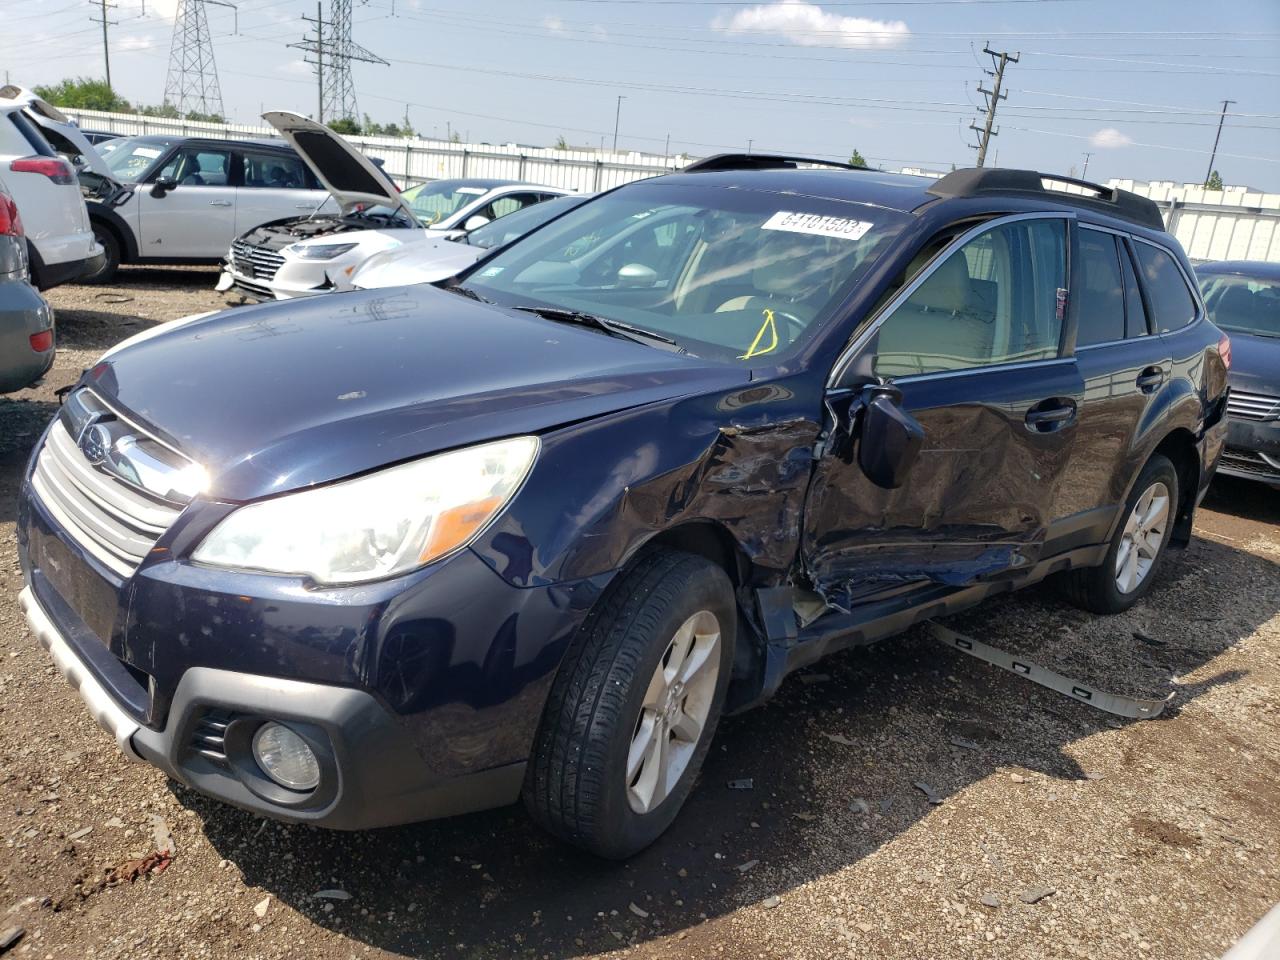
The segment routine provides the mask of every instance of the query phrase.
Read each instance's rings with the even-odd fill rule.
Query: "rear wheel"
[[[717,725],[728,685],[736,625],[736,607],[731,583],[722,569],[699,555],[663,550],[647,553],[613,583],[584,623],[554,684],[534,746],[523,796],[533,818],[555,835],[600,856],[622,859],[648,846],[670,825],[690,792]]]
[[[1072,571],[1063,579],[1064,592],[1073,603],[1093,612],[1107,614],[1122,612],[1137,603],[1150,589],[1164,558],[1173,529],[1179,498],[1178,475],[1171,461],[1157,453],[1145,465],[1126,502],[1122,521],[1115,533],[1103,563],[1097,567]]]
[[[115,232],[108,227],[94,220],[92,227],[94,236],[104,249],[104,261],[98,270],[80,277],[79,283],[96,285],[109,283],[114,279],[120,263],[121,253],[121,244]]]

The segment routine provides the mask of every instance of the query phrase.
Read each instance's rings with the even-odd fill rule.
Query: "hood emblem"
[[[111,451],[112,443],[112,437],[110,431],[103,425],[99,423],[88,426],[81,435],[78,445],[81,452],[89,463],[94,466],[99,466],[106,462]]]

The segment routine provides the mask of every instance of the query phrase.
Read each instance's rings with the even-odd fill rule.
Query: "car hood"
[[[383,288],[410,284],[435,282],[452,276],[487,254],[488,250],[461,242],[445,239],[430,239],[425,241],[405,245],[379,253],[369,258],[352,276],[352,284],[363,289]]]
[[[410,207],[404,202],[399,191],[382,171],[341,136],[322,124],[288,111],[271,111],[262,115],[294,148],[345,213],[359,205],[380,205],[402,209],[414,224],[418,222]]]
[[[1231,342],[1231,369],[1229,375],[1229,382],[1232,388],[1246,392],[1280,397],[1280,338],[1253,335],[1235,331],[1225,331]]]
[[[357,249],[341,255],[343,259],[355,256],[366,257],[385,251],[395,251],[407,244],[425,242],[426,234],[424,230],[406,227],[347,230],[319,234],[292,242],[288,247],[327,246],[337,244],[357,244]],[[329,261],[310,261],[320,266]]]
[[[481,303],[427,285],[243,307],[186,323],[104,357],[86,375],[85,382],[123,414],[143,424],[200,463],[211,477],[205,494],[218,499],[243,501],[335,480],[438,451],[505,436],[527,434],[640,405],[746,383],[750,372]]]

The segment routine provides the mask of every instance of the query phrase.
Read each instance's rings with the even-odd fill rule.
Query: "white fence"
[[[1280,194],[1257,192],[1244,187],[1229,187],[1221,191],[1209,191],[1198,185],[1167,182],[1140,182],[1112,179],[1107,185],[1132,191],[1156,201],[1163,213],[1167,229],[1177,238],[1193,261],[1247,260],[1280,262]]]
[[[403,185],[443,178],[473,177],[517,180],[580,191],[597,191],[682,168],[689,160],[636,153],[536,147],[520,145],[467,144],[435,140],[355,136],[344,137],[368,156],[383,161],[385,171]],[[257,139],[278,136],[271,127],[199,122],[139,115],[64,109],[82,128],[129,135],[163,135],[212,137],[222,139]]]

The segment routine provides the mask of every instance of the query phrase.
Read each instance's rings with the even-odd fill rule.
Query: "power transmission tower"
[[[1224,100],[1216,135],[1207,171],[1204,180],[1206,186],[1212,176],[1216,154],[1218,148],[1228,106],[1235,103],[1237,101]]]
[[[108,27],[117,23],[117,21],[110,21],[108,17],[108,9],[114,9],[117,5],[106,0],[99,0],[102,15],[98,18],[90,17],[91,22],[102,24],[102,31],[103,47],[106,85],[112,89],[109,52]],[[92,4],[94,0],[89,0]]]
[[[179,0],[174,25],[174,30],[164,95],[164,103],[172,106],[181,114],[193,112],[208,115],[224,116],[224,109],[205,9],[207,3],[236,10],[235,5],[224,0]]]
[[[316,18],[303,17],[307,22],[315,25],[315,34],[289,46],[303,50],[314,55],[314,59],[305,60],[316,67],[318,95],[317,121],[348,119],[355,121],[360,117],[351,72],[351,62],[361,62],[389,65],[386,61],[353,41],[351,20],[352,0],[330,0],[330,19],[324,20],[321,5],[318,0]]]
[[[1007,91],[1002,93],[1004,71],[1009,63],[1018,63],[1019,55],[990,49],[987,44],[982,51],[992,57],[994,70],[983,70],[986,75],[994,78],[993,90],[987,90],[980,84],[977,90],[986,98],[986,115],[983,127],[971,123],[970,128],[978,134],[978,142],[975,146],[977,153],[976,165],[980,168],[984,166],[991,138],[999,133],[998,128],[993,129],[998,103],[1008,97]]]

